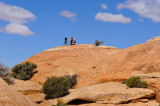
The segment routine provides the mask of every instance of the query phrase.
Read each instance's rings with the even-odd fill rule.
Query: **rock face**
[[[35,74],[31,80],[32,81],[37,82],[43,84],[47,78],[54,75],[55,76],[61,76],[69,74],[70,75],[77,74],[79,75],[78,80],[76,87],[77,88],[79,88],[87,85],[91,85],[99,83],[114,81],[117,82],[121,82],[129,77],[130,77],[133,72],[137,72],[141,74],[148,74],[155,75],[151,77],[159,76],[159,74],[154,74],[159,72],[160,68],[160,58],[159,60],[160,54],[160,37],[157,37],[150,40],[143,44],[139,44],[125,49],[120,49],[112,47],[104,46],[96,47],[92,45],[85,45],[65,46],[48,49],[38,54],[33,56],[25,61],[29,61],[34,63],[37,64],[38,68],[38,73]],[[155,79],[151,78],[148,78],[148,76],[141,76],[143,77],[147,77],[148,82],[149,84],[149,88],[150,88],[156,91],[157,100],[160,101],[160,87],[159,78]]]
[[[116,104],[126,103],[132,101],[137,100],[143,98],[151,98],[155,96],[155,92],[153,90],[140,88],[129,88],[124,84],[110,82],[108,83],[98,84],[89,86],[81,87],[83,88],[73,89],[71,90],[69,95],[62,98],[58,98],[60,99],[66,103],[68,103],[75,100],[82,100],[99,103]],[[57,102],[57,100],[48,100],[50,101],[46,101],[41,104],[43,106],[47,106],[58,103]]]
[[[150,74],[154,73],[159,72],[160,68],[160,59],[159,61],[160,53],[160,41],[156,41],[158,42],[154,42],[136,45],[123,50],[120,50],[115,53],[114,54],[105,56],[103,60],[99,62],[92,68],[88,69],[85,71],[80,73],[81,78],[79,78],[78,82],[77,87],[81,87],[81,86],[93,84],[98,82],[111,81],[123,81],[123,80],[128,78],[131,74],[132,73],[136,71],[141,72],[142,72],[145,74],[151,73]]]
[[[44,102],[45,94],[41,93],[35,93],[37,94],[33,94],[27,95],[27,97],[36,103],[41,103],[43,100]]]
[[[26,60],[34,63],[37,64],[38,68],[38,73],[35,74],[31,80],[32,81],[43,83],[44,83],[47,77],[52,76],[62,76],[67,74],[74,75],[72,74],[77,74],[82,75],[81,78],[86,77],[81,74],[85,74],[82,72],[84,72],[91,69],[92,70],[98,67],[97,65],[99,65],[106,59],[110,59],[112,55],[119,51],[120,49],[108,46],[96,47],[92,45],[82,44],[84,45],[66,46],[59,47],[48,49],[50,50],[46,50]],[[96,73],[100,73],[100,74],[104,73],[103,71],[101,72],[101,70],[97,70],[97,72],[94,71],[96,75]],[[98,80],[96,79],[90,82],[88,83],[94,83]],[[93,77],[95,77],[94,75]],[[85,85],[87,85],[86,83]],[[88,73],[87,74],[88,76]]]
[[[41,88],[42,90],[42,85],[36,82],[28,81],[19,80],[15,79],[14,85],[10,85],[10,87],[22,93],[23,94],[27,95],[28,94],[36,93],[40,92]]]
[[[125,79],[129,78],[131,76],[141,76],[142,79],[146,81],[149,85],[148,87],[156,92],[156,97],[157,101],[160,101],[160,72],[159,74],[160,66],[160,37],[156,37],[147,41],[147,43],[137,45],[124,49],[114,48],[116,47],[104,46],[96,47],[92,45],[85,44],[81,45],[68,46],[64,46],[53,48],[43,51],[40,53],[31,57],[24,61],[29,61],[37,64],[38,68],[38,73],[34,74],[33,78],[29,80],[32,82],[37,82],[38,84],[26,84],[23,85],[23,82],[18,85],[18,84],[12,87],[19,91],[36,91],[40,90],[39,82],[42,85],[48,77],[53,76],[63,76],[68,74],[71,75],[78,74],[78,81],[75,87],[80,89],[85,86],[97,84],[105,82],[121,82]],[[112,101],[105,101],[102,98],[102,102],[110,103],[114,100],[111,98]],[[43,103],[52,103],[54,100],[50,100],[52,102],[46,101]],[[121,99],[117,99],[117,103],[121,103]],[[33,87],[31,87],[35,85],[39,86],[39,87]],[[77,89],[72,92],[77,93]],[[108,94],[114,98],[114,95]],[[119,95],[116,97],[120,97],[120,93]],[[93,101],[94,95],[91,101]],[[78,97],[75,96],[76,100]],[[73,93],[71,92],[71,93],[73,97]],[[100,102],[100,100],[95,102]],[[116,103],[115,101],[112,103]]]
[[[37,105],[28,98],[16,91],[12,89],[0,78],[0,106],[35,106]]]
[[[122,82],[123,80],[128,78],[131,74],[132,73],[136,71],[145,73],[145,74],[149,73],[151,74],[159,71],[160,69],[160,58],[159,60],[160,54],[160,41],[155,41],[157,42],[153,42],[136,45],[123,50],[121,49],[104,46],[100,47],[96,47],[92,45],[84,45],[66,46],[58,47],[49,49],[31,57],[25,61],[30,61],[38,65],[38,73],[35,74],[31,80],[32,81],[38,82],[40,83],[44,83],[47,77],[52,76],[62,76],[68,74],[72,75],[75,74],[79,74],[78,82],[76,86],[76,88],[88,85],[90,85],[107,81],[113,81]]]

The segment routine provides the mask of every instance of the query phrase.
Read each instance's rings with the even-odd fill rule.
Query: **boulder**
[[[72,89],[68,95],[64,97],[58,99],[60,99],[66,103],[72,102],[76,100],[82,100],[90,102],[98,103],[102,104],[106,103],[107,104],[116,104],[127,103],[131,101],[143,98],[151,98],[155,96],[155,92],[153,90],[141,88],[129,88],[124,84],[122,84],[114,82],[110,82],[108,83],[98,84],[89,86],[81,87],[83,88]],[[43,105],[47,106],[58,103],[57,102],[57,99],[52,99],[54,100],[47,100],[41,103],[40,105],[43,106]]]
[[[27,95],[28,94],[32,94],[40,92],[41,88],[42,90],[42,85],[37,82],[29,81],[30,80],[25,81],[23,80],[19,80],[15,79],[14,85],[10,85],[10,87],[22,93],[23,94]]]
[[[23,95],[17,91],[12,89],[0,78],[0,106],[37,106],[35,103],[28,98]]]
[[[25,95],[34,102],[36,103],[40,103],[44,101],[45,95],[46,94],[41,93],[37,93],[35,94]]]

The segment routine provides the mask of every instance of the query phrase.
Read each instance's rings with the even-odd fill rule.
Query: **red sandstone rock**
[[[138,102],[143,102],[145,101],[140,99],[143,98],[150,98],[155,96],[155,92],[153,90],[141,88],[129,88],[124,84],[117,83],[113,82],[109,82],[109,83],[98,84],[89,86],[87,86],[80,88],[76,89],[72,89],[68,95],[64,97],[60,98],[63,102],[68,103],[75,100],[83,100],[101,104],[107,103],[108,104],[115,104],[128,103],[128,102],[133,100],[135,103],[135,100],[138,100]],[[53,104],[56,105],[57,101],[57,99],[52,99],[54,100],[47,100],[40,104],[42,106],[48,106]],[[147,102],[146,99],[145,102]]]
[[[129,77],[132,73],[136,71],[145,73],[145,74],[149,73],[151,74],[157,72],[159,72],[160,68],[160,59],[159,61],[160,53],[160,41],[154,41],[156,42],[152,42],[136,45],[123,50],[122,49],[105,47],[96,47],[92,45],[84,45],[66,46],[58,47],[49,49],[31,57],[25,61],[30,61],[37,64],[38,66],[38,73],[35,74],[31,80],[37,82],[44,83],[47,77],[55,75],[56,76],[62,76],[68,74],[72,75],[75,74],[79,74],[78,82],[76,86],[78,88],[86,85],[90,85],[107,81],[114,81],[121,82],[125,79]]]
[[[42,85],[36,82],[31,81],[27,80],[26,81],[22,80],[19,80],[15,79],[14,85],[10,85],[10,87],[26,95],[28,94],[32,94],[40,92],[41,88],[42,90]]]
[[[40,103],[44,101],[45,95],[46,94],[40,93],[35,93],[37,94],[33,94],[27,95],[27,97],[36,103]]]
[[[137,72],[143,74],[151,74],[158,73],[160,69],[160,43],[159,37],[150,40],[146,43],[133,46],[122,50],[122,49],[115,48],[109,47],[96,47],[92,45],[84,45],[66,46],[58,47],[49,49],[31,57],[25,61],[30,61],[37,64],[38,66],[38,73],[35,74],[31,80],[32,81],[38,82],[43,84],[47,77],[55,75],[56,76],[62,76],[68,74],[72,75],[75,74],[79,74],[78,81],[76,88],[82,87],[87,85],[91,85],[108,81],[112,81],[121,82],[125,79],[129,78],[130,76],[133,72]],[[149,81],[148,79],[149,87],[157,92],[157,100],[159,101],[160,99],[158,95],[160,90],[159,83],[158,83],[154,81]]]
[[[0,78],[0,106],[37,106],[35,103],[28,98],[23,95],[17,91],[12,89]]]

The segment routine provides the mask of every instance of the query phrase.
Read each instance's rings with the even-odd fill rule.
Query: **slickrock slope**
[[[84,84],[88,85],[92,83],[92,80],[97,78],[101,78],[97,81],[99,82],[107,80],[110,81],[121,81],[129,77],[131,73],[136,72],[144,73],[145,74],[160,73],[160,58],[159,60],[160,54],[160,41],[155,41],[157,42],[152,42],[133,46],[126,49],[117,51],[115,54],[110,55],[110,57],[108,58],[104,57],[104,60],[100,62],[97,63],[94,69],[87,70],[81,73],[81,76],[85,76],[78,81],[80,82],[77,86],[79,87],[84,85]],[[93,81],[94,83],[95,81],[95,80]],[[81,83],[82,82],[84,83]]]
[[[75,74],[79,74],[78,82],[76,86],[77,87],[81,87],[87,85],[104,82],[107,81],[116,81],[120,82],[125,79],[129,77],[133,72],[140,72],[146,74],[159,73],[160,67],[160,41],[156,41],[154,42],[150,42],[133,46],[126,49],[121,49],[105,46],[100,47],[96,47],[92,45],[86,45],[66,46],[58,47],[49,49],[31,57],[25,61],[30,61],[37,64],[38,66],[38,71],[31,80],[37,82],[43,83],[46,79],[47,77],[55,75],[56,76],[60,76],[68,74],[72,75]]]
[[[65,46],[50,49],[42,52],[36,55],[35,55],[25,61],[30,61],[38,65],[38,71],[31,80],[34,81],[42,83],[46,80],[47,77],[55,75],[56,76],[60,76],[70,74],[70,75],[83,73],[84,72],[87,70],[93,69],[97,67],[94,66],[101,65],[101,61],[102,62],[107,59],[113,59],[110,57],[121,49],[107,46],[97,47],[90,45],[85,44],[83,45],[67,46],[63,47]],[[83,76],[80,76],[80,78],[83,78]],[[87,75],[89,74],[91,73],[87,73]],[[93,80],[92,84],[94,82]],[[102,71],[101,73],[103,73]],[[90,80],[89,78],[88,80]]]
[[[156,92],[156,100],[160,102],[160,46],[160,41],[159,37],[157,37],[150,40],[143,44],[139,44],[125,49],[121,49],[113,47],[105,46],[96,47],[92,45],[86,44],[77,45],[73,46],[64,46],[52,48],[41,52],[41,53],[35,55],[24,61],[29,61],[34,63],[37,64],[38,68],[38,73],[36,73],[30,81],[37,82],[43,84],[47,78],[48,77],[55,75],[53,76],[58,76],[71,75],[78,74],[78,81],[76,85],[76,88],[80,88],[85,86],[88,85],[92,85],[105,82],[121,82],[125,79],[129,78],[131,76],[141,76],[149,85],[148,87]]]
[[[12,89],[0,78],[0,106],[38,106],[28,98],[23,95],[20,93]]]

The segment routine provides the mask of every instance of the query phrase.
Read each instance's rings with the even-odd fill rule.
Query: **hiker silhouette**
[[[65,39],[63,46],[64,44],[65,46],[69,44],[68,43],[67,38],[63,38]]]

